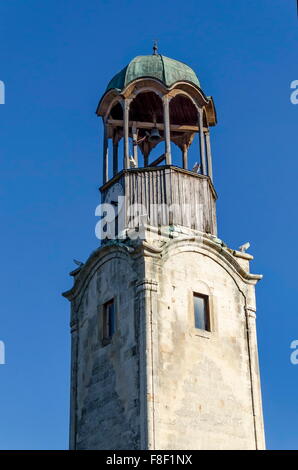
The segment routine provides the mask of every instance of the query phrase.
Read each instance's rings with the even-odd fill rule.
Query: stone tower
[[[205,95],[194,71],[185,64],[158,54],[155,46],[153,55],[136,57],[111,80],[97,108],[97,115],[102,117],[104,130],[103,145],[103,181],[100,190],[103,203],[96,212],[103,217],[96,230],[101,243],[84,264],[71,273],[74,278],[74,287],[63,295],[71,302],[71,402],[70,449],[264,449],[264,435],[256,331],[255,285],[262,276],[250,273],[249,264],[253,257],[245,252],[228,248],[217,236],[216,215],[216,193],[213,182],[209,129],[217,123],[213,99]],[[190,166],[190,148],[196,157]],[[162,154],[153,156],[162,143]]]

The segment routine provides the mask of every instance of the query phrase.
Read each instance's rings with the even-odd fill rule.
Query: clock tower
[[[82,266],[73,271],[74,286],[63,295],[71,302],[71,398],[70,449],[265,449],[256,330],[255,286],[262,276],[250,273],[249,263],[253,258],[243,246],[239,251],[228,247],[217,235],[216,206],[217,196],[213,179],[210,130],[217,122],[213,98],[205,95],[195,72],[188,65],[158,54],[155,46],[153,55],[136,57],[110,81],[97,107],[97,115],[103,119],[103,136],[101,202],[95,214],[101,217],[95,232],[102,242]]]

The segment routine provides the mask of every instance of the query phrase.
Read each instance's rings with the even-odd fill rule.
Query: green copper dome
[[[151,54],[153,55],[139,56],[136,57],[110,81],[107,87],[107,90],[112,89],[117,89],[121,90],[132,81],[142,77],[150,77],[158,79],[168,87],[178,81],[186,81],[196,85],[196,86],[200,87],[199,81],[194,71],[187,65],[179,61],[157,54]]]

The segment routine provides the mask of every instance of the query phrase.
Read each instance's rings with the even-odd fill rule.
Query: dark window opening
[[[210,331],[210,323],[209,304],[209,300],[208,296],[194,293],[193,296],[194,306],[195,328],[202,329],[200,330]]]
[[[107,302],[105,303],[103,309],[103,340],[105,344],[106,344],[111,341],[112,338],[115,332],[116,327],[115,314],[115,308],[114,299]]]

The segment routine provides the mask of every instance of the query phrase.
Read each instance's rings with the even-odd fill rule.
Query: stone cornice
[[[74,284],[72,288],[62,293],[62,295],[68,299],[69,301],[73,301],[81,292],[84,287],[88,282],[97,268],[99,264],[102,264],[115,256],[122,256],[128,259],[127,256],[129,252],[134,251],[131,247],[121,242],[112,241],[107,243],[96,250],[92,253],[86,262],[81,268],[76,276],[75,275]]]
[[[150,279],[143,279],[136,284],[137,292],[139,293],[144,291],[148,291],[157,292],[158,284],[159,283],[155,281]]]
[[[231,250],[218,239],[214,237],[205,234],[200,237],[182,237],[184,238],[176,237],[171,243],[167,243],[164,248],[168,253],[168,256],[172,255],[174,250],[179,247],[184,248],[180,251],[193,251],[202,252],[202,254],[208,254],[223,266],[225,266],[232,270],[245,283],[254,285],[264,277],[258,274],[253,274],[245,270],[238,262],[233,254],[233,250]],[[192,247],[189,250],[185,249],[191,242]]]
[[[245,270],[238,262],[235,258],[235,251],[231,252],[228,248],[223,245],[220,245],[209,238],[203,238],[205,245],[209,247],[213,250],[215,250],[221,255],[224,260],[230,264],[240,277],[242,277],[244,281],[251,281],[250,283],[256,284],[260,280],[263,278],[263,275],[253,274]],[[236,257],[241,257],[249,260],[254,258],[250,255],[246,254],[246,256],[240,256],[238,251]]]
[[[167,238],[162,237],[151,243],[145,240],[138,240],[131,242],[111,241],[100,247],[91,254],[89,258],[76,275],[74,281],[74,286],[69,290],[61,294],[72,302],[82,291],[100,265],[115,257],[122,257],[131,263],[140,257],[150,257],[164,260],[178,252],[191,251],[197,252],[208,256],[221,265],[231,273],[238,276],[244,283],[254,285],[264,276],[253,274],[243,268],[237,260],[240,252],[235,255],[235,251],[230,249],[218,238],[204,234],[201,236],[179,236],[176,238]],[[251,255],[245,254],[245,259],[252,259]]]

